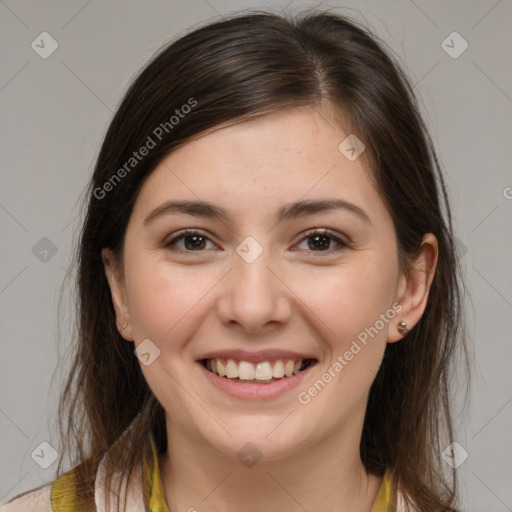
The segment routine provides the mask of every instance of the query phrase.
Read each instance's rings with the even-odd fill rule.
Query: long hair
[[[59,404],[59,425],[69,453],[77,453],[73,463],[80,466],[79,481],[83,495],[93,495],[94,475],[105,452],[111,451],[106,474],[120,470],[130,475],[141,462],[148,433],[152,433],[160,454],[167,448],[164,411],[148,387],[131,344],[120,336],[100,253],[107,246],[122,260],[124,234],[141,185],[162,159],[178,147],[216,127],[240,122],[266,113],[303,106],[329,105],[366,145],[365,158],[394,223],[401,263],[406,266],[418,251],[424,233],[434,233],[439,243],[439,258],[425,313],[403,341],[387,345],[381,367],[371,387],[360,447],[361,458],[368,471],[378,474],[389,468],[407,501],[424,511],[455,511],[457,502],[455,471],[447,474],[439,453],[454,439],[450,406],[451,380],[457,348],[467,357],[462,310],[462,288],[445,185],[438,160],[411,85],[392,55],[374,35],[351,19],[329,12],[308,12],[295,17],[256,12],[227,18],[196,29],[161,49],[134,79],[116,111],[105,136],[87,192],[86,214],[76,253],[78,294],[77,303],[77,342],[72,366]],[[151,148],[143,158],[134,160],[133,152],[144,146]]]

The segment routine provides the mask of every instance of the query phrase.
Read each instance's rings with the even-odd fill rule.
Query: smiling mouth
[[[290,378],[316,363],[316,359],[279,359],[272,361],[263,361],[255,364],[245,361],[236,361],[232,359],[220,358],[214,358],[212,359],[202,359],[201,362],[206,369],[217,376],[225,378],[235,382],[262,384],[268,384],[280,380]]]

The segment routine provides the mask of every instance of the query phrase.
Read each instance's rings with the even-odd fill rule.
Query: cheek
[[[394,301],[397,273],[391,265],[382,270],[381,265],[362,257],[357,263],[313,269],[288,278],[288,282],[293,283],[290,287],[297,295],[296,305],[302,305],[303,315],[315,323],[315,329],[323,339],[330,340],[330,345],[333,350],[341,350],[361,333],[365,333],[377,324],[378,338],[385,338],[389,322],[396,313],[392,306]],[[386,316],[382,322],[382,315]]]
[[[318,378],[312,386],[299,389],[298,399],[301,404],[312,404],[319,410],[333,410],[333,406],[343,417],[360,404],[365,403],[365,398],[380,367],[386,346],[386,338],[390,323],[397,313],[393,307],[394,275],[389,268],[387,273],[382,273],[375,269],[371,271],[366,265],[366,274],[353,268],[340,268],[322,277],[303,278],[299,296],[304,305],[305,316],[313,323],[312,331],[324,353],[325,359],[322,363]],[[338,416],[334,415],[323,419],[327,423],[336,425]]]
[[[148,338],[158,343],[170,339],[177,340],[187,337],[187,331],[197,315],[201,311],[203,302],[223,274],[213,270],[206,272],[198,272],[193,266],[178,268],[160,259],[137,254],[126,267],[126,282],[130,313],[136,341]]]

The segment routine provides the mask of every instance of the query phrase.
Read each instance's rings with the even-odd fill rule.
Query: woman
[[[449,482],[439,454],[453,439],[447,387],[455,350],[463,347],[459,274],[454,250],[449,206],[437,159],[408,80],[373,35],[342,16],[316,12],[293,19],[259,12],[209,24],[165,47],[142,71],[127,92],[106,134],[89,188],[87,212],[77,255],[79,272],[79,339],[75,361],[61,400],[61,420],[68,414],[68,453],[76,446],[75,467],[47,485],[15,498],[0,510],[73,510],[232,511],[358,510],[368,512],[399,510],[456,511],[455,477]]]

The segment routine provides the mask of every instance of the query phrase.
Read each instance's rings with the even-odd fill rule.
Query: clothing
[[[104,477],[103,464],[100,464],[96,477],[94,503],[80,505],[74,492],[74,468],[57,478],[54,482],[14,497],[8,502],[0,506],[0,512],[102,512],[104,508]],[[127,508],[121,512],[169,512],[165,501],[160,473],[157,450],[152,436],[149,436],[150,457],[145,457],[143,471],[136,474],[142,484],[136,488],[129,489],[127,496]],[[393,491],[391,483],[391,473],[388,469],[384,474],[381,486],[371,512],[401,512],[403,506],[400,498],[398,507],[393,504]],[[148,489],[149,500],[145,504],[143,489]],[[118,482],[122,475],[118,475],[113,481]]]

